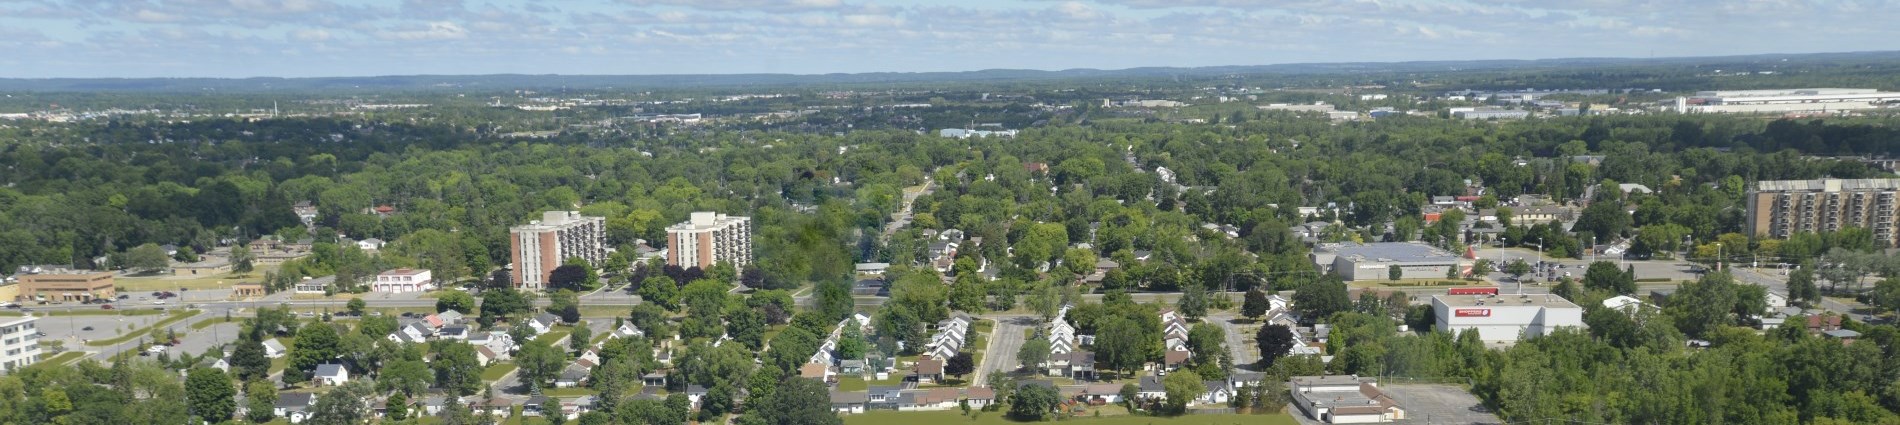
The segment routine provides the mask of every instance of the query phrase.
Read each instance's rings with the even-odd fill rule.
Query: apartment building
[[[1819,180],[1762,181],[1748,194],[1746,229],[1750,234],[1779,239],[1803,232],[1830,232],[1852,227],[1864,228],[1872,231],[1875,243],[1889,247],[1900,246],[1900,202],[1895,201],[1900,192],[1900,179],[1817,179]]]
[[[719,262],[728,262],[739,268],[749,265],[752,259],[752,230],[749,217],[729,216],[712,212],[693,212],[689,220],[666,228],[668,241],[667,264],[686,268],[694,267],[709,268]]]
[[[583,216],[577,212],[565,211],[545,211],[541,220],[510,228],[510,248],[513,265],[512,278],[518,289],[545,289],[551,272],[569,258],[580,258],[595,266],[600,265],[607,257],[604,224],[604,218]]]
[[[41,349],[38,343],[38,330],[36,326],[37,318],[29,315],[27,316],[0,321],[0,374],[8,374],[36,363],[41,353]]]

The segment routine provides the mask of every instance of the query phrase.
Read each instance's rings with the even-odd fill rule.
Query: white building
[[[512,277],[518,289],[545,289],[551,272],[569,258],[580,258],[596,266],[607,259],[604,225],[604,218],[583,216],[577,212],[561,211],[548,211],[543,213],[542,220],[533,221],[526,225],[510,228],[511,259],[513,266]]]
[[[1321,244],[1312,252],[1311,257],[1319,269],[1336,273],[1348,281],[1390,280],[1390,267],[1397,266],[1401,269],[1401,279],[1444,279],[1450,269],[1455,267],[1460,275],[1468,275],[1475,261],[1469,258],[1422,243],[1414,242]]]
[[[1834,112],[1880,108],[1894,102],[1900,102],[1900,92],[1882,92],[1876,89],[1836,88],[1805,88],[1798,89],[1741,90],[1699,91],[1692,97],[1679,97],[1674,101],[1676,111],[1686,113],[1795,113]]]
[[[371,286],[372,292],[393,293],[424,292],[434,289],[431,271],[424,269],[416,269],[400,268],[386,271],[378,274]]]
[[[1406,419],[1406,413],[1396,400],[1387,395],[1370,380],[1363,380],[1355,376],[1301,376],[1290,379],[1289,386],[1293,399],[1291,404],[1312,419],[1324,423],[1380,423]]]
[[[1583,308],[1557,295],[1543,294],[1507,295],[1439,295],[1432,297],[1436,322],[1435,331],[1455,333],[1475,329],[1483,341],[1495,343],[1514,343],[1523,338],[1547,335],[1559,329],[1568,327],[1583,328]]]
[[[0,340],[5,341],[0,346],[0,354],[0,374],[8,374],[36,363],[42,351],[38,343],[37,317],[28,315],[18,318],[8,319],[0,323]]]
[[[684,268],[696,267],[707,269],[720,262],[727,262],[742,269],[752,261],[752,230],[749,217],[729,216],[712,212],[693,212],[689,221],[671,226],[666,229],[668,236],[667,263]]]

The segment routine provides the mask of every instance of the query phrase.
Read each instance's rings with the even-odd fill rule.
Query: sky
[[[1248,65],[1291,63],[1594,57],[1659,57],[1900,50],[1900,0],[819,0],[0,0],[0,77],[306,77],[438,74],[683,74],[891,72]]]

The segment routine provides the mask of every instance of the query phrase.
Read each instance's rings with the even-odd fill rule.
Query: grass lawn
[[[236,323],[241,322],[241,319],[237,317],[218,317],[200,321],[199,321],[189,326],[190,330],[199,330],[222,323]]]
[[[492,364],[483,370],[481,377],[485,381],[497,381],[509,373],[516,369],[516,365],[511,362],[501,362]]]
[[[251,272],[244,274],[231,274],[189,277],[182,277],[165,274],[145,276],[119,277],[115,279],[115,285],[119,291],[132,293],[184,289],[217,289],[228,288],[239,283],[261,283],[264,275],[265,268],[261,267]]]
[[[863,391],[868,390],[869,383],[861,377],[845,376],[847,377],[840,377],[837,386],[837,390],[846,392],[853,391]]]
[[[89,341],[85,344],[93,346],[108,346],[121,343],[148,335],[152,329],[160,329],[199,314],[202,311],[194,310],[174,312],[168,317],[157,322],[150,326],[138,329],[115,338]]]
[[[85,357],[86,353],[77,351],[69,351],[50,356],[41,360],[36,364],[60,365]]]
[[[270,365],[267,373],[277,373],[287,368],[288,356],[284,356],[275,359],[271,359]]]
[[[165,311],[148,308],[127,308],[114,310],[94,309],[54,311],[35,312],[35,315],[46,317],[75,316],[137,316],[156,315],[165,313]],[[16,316],[18,312],[13,312]]]
[[[1097,417],[1082,416],[1065,419],[1060,423],[1090,425],[1288,425],[1299,423],[1295,419],[1284,413],[1269,415],[1248,415],[1232,414],[1210,415],[1185,415],[1173,417],[1138,416],[1120,415]],[[909,425],[936,425],[967,424],[984,425],[1023,424],[1032,422],[1019,422],[1007,419],[1004,411],[982,412],[975,418],[963,415],[960,410],[945,411],[915,412],[877,411],[843,416],[845,425],[880,425],[898,423]]]
[[[535,338],[535,342],[541,342],[552,346],[560,342],[560,340],[568,336],[572,331],[572,327],[566,326],[556,326],[547,333],[540,335]]]

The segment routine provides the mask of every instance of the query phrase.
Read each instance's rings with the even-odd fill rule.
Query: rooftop
[[[1547,294],[1503,294],[1499,295],[1435,295],[1434,299],[1451,307],[1474,307],[1483,306],[1506,307],[1521,306],[1536,307],[1571,308],[1581,308],[1576,304],[1557,295]]]
[[[1391,242],[1387,243],[1349,243],[1323,244],[1318,247],[1318,251],[1342,257],[1361,259],[1376,259],[1382,261],[1415,262],[1434,261],[1458,261],[1459,258],[1456,254],[1421,243],[1407,242]]]
[[[1900,190],[1900,179],[1817,179],[1813,180],[1781,180],[1759,181],[1757,185],[1758,191],[1768,192],[1781,191],[1818,191],[1827,192],[1873,190]]]

